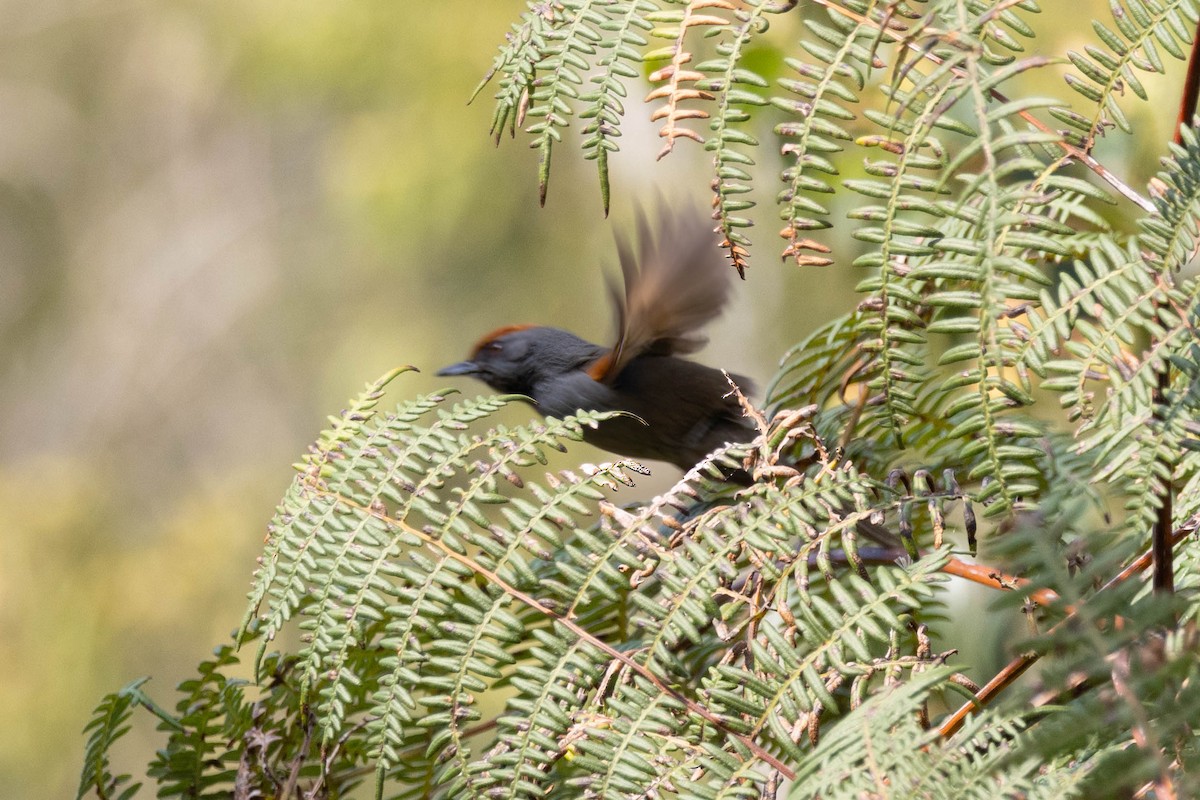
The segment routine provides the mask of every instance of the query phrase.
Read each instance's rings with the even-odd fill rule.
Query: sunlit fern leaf
[[[527,11],[522,14],[520,22],[513,25],[491,67],[472,94],[472,100],[495,78],[500,75],[491,131],[497,142],[506,130],[512,136],[523,120],[534,81],[536,68],[545,56],[547,35],[561,21],[552,4],[533,0],[527,0]]]
[[[847,468],[781,491],[762,484],[738,495],[731,502],[696,506],[696,516],[672,517],[670,525],[655,524],[656,515],[623,522],[627,536],[638,534],[660,541],[663,533],[669,533],[654,572],[640,581],[632,597],[632,632],[648,668],[679,681],[710,670],[714,661],[739,639],[741,630],[772,630],[755,622],[755,609],[747,607],[749,588],[740,586],[742,564],[755,565],[764,581],[783,597],[793,579],[806,593],[797,595],[788,618],[805,617],[811,654],[796,641],[786,646],[795,656],[791,676],[804,708],[833,707],[824,684],[846,660],[818,642],[870,658],[865,641],[882,636],[884,653],[892,644],[884,631],[901,627],[895,611],[928,601],[927,583],[939,560],[935,558],[893,583],[891,576],[877,573],[883,589],[880,593],[853,577],[853,592],[845,592],[830,576],[827,555],[836,542],[852,552],[856,522],[872,515],[873,487]],[[759,735],[798,723],[794,715],[782,723],[779,709],[769,702],[747,723]],[[645,708],[645,698],[624,696],[640,684],[616,684],[609,702],[617,708]],[[827,630],[828,638],[816,633],[843,611],[854,617],[843,627]],[[760,662],[783,646],[780,641],[763,642],[752,658]],[[627,730],[618,725],[622,733],[608,733],[606,741],[642,735],[635,724]],[[731,759],[741,762],[736,739],[721,745]],[[734,702],[733,695],[708,694],[710,702]],[[808,613],[810,603],[824,609],[818,618]],[[773,675],[763,683],[778,688],[781,676]],[[810,574],[810,559],[822,573],[814,579]],[[752,704],[748,700],[734,710],[745,714]],[[672,505],[662,505],[663,513],[679,513]],[[697,658],[697,653],[714,653],[710,659]],[[749,653],[732,661],[740,665]],[[813,682],[826,669],[832,673]],[[796,702],[787,700],[787,714]]]
[[[1062,401],[1072,420],[1091,421],[1097,414],[1096,383],[1108,379],[1108,363],[1119,363],[1124,368],[1127,354],[1134,348],[1149,322],[1161,291],[1131,245],[1124,250],[1111,237],[1099,237],[1093,244],[1087,256],[1057,270],[1056,291],[1042,290],[1037,306],[1025,310],[1029,328],[1016,352],[1017,358],[1044,379],[1042,386],[1063,393]]]
[[[471,752],[462,736],[476,715],[471,697],[498,679],[505,662],[494,658],[519,642],[529,626],[513,616],[513,592],[539,585],[527,553],[545,554],[554,548],[529,530],[499,528],[490,524],[481,506],[508,503],[496,481],[530,487],[513,470],[541,461],[543,448],[557,447],[560,437],[577,438],[587,416],[526,429],[498,429],[470,436],[456,429],[481,407],[499,408],[502,398],[461,405],[428,428],[412,424],[406,414],[383,419],[342,450],[354,471],[316,484],[301,475],[299,496],[305,505],[294,517],[319,519],[320,531],[313,535],[305,525],[291,526],[314,563],[304,605],[299,606],[310,643],[300,651],[302,673],[320,696],[315,706],[324,741],[335,738],[344,725],[347,694],[359,691],[360,682],[347,657],[367,642],[363,632],[377,620],[386,620],[383,637],[396,650],[393,671],[373,692],[380,718],[373,726],[381,755],[398,752],[393,717],[401,723],[412,721],[414,704],[426,708],[418,724],[438,730],[429,746],[448,746],[455,757],[443,763],[437,779],[453,786],[465,778]],[[595,488],[627,479],[612,467],[560,482],[557,494],[543,499],[547,509],[537,514],[567,525],[582,508],[574,494],[593,502],[601,496]],[[476,586],[476,577],[489,576],[489,586]],[[413,632],[413,620],[420,620],[421,631]],[[285,618],[276,608],[268,618]],[[454,432],[433,435],[434,429]],[[447,486],[455,478],[462,486]]]
[[[337,560],[355,556],[357,546],[378,544],[379,522],[361,514],[351,527],[368,540],[358,543],[340,538],[348,526],[333,498],[344,495],[356,499],[363,508],[371,509],[390,498],[409,506],[422,503],[423,494],[432,495],[464,466],[444,466],[485,446],[483,441],[463,441],[462,432],[468,421],[478,419],[508,402],[501,398],[480,398],[457,407],[454,414],[436,414],[445,395],[431,395],[408,402],[388,417],[387,424],[370,428],[364,439],[351,448],[343,441],[326,451],[319,449],[293,482],[270,526],[266,553],[250,598],[250,614],[269,598],[272,606],[263,624],[264,637],[260,655],[279,628],[302,606],[312,604],[312,576],[320,569],[316,559],[332,557]],[[393,456],[384,475],[369,461],[383,453]],[[353,405],[342,416],[363,418],[372,413]],[[311,488],[325,480],[324,493],[313,495]],[[365,493],[360,486],[369,477],[377,480]],[[438,418],[426,427],[419,423],[430,414]]]
[[[595,89],[582,95],[581,100],[589,104],[578,116],[589,121],[582,130],[584,136],[583,149],[585,158],[596,161],[603,206],[606,216],[610,206],[610,193],[608,159],[609,153],[619,149],[615,140],[620,136],[621,121],[625,112],[623,100],[627,95],[627,83],[637,78],[638,72],[634,65],[642,61],[641,49],[649,43],[642,34],[654,27],[645,17],[659,7],[645,0],[622,0],[603,6],[608,19],[597,26],[606,34],[598,45],[605,51],[595,63],[603,70],[588,77],[588,82],[594,84]]]
[[[530,2],[520,24],[514,26],[493,65],[474,92],[473,97],[500,74],[492,131],[498,140],[506,129],[511,135],[530,118],[534,121],[524,130],[533,137],[529,145],[539,151],[539,201],[545,204],[550,178],[552,154],[572,116],[590,120],[583,128],[585,158],[596,161],[603,204],[607,215],[610,200],[608,154],[617,150],[628,80],[638,77],[634,65],[642,60],[641,50],[647,43],[640,33],[654,27],[646,18],[660,7],[648,0],[564,0],[556,3]],[[595,85],[595,90],[582,91],[585,82]]]
[[[902,685],[869,700],[853,712],[824,736],[815,751],[798,766],[795,785],[804,796],[821,797],[848,797],[861,796],[864,783],[878,787],[880,778],[892,764],[873,764],[864,757],[875,750],[862,747],[862,737],[894,736],[897,729],[911,724],[921,706],[928,701],[929,693],[949,678],[949,672],[943,668],[930,668]],[[909,753],[918,750],[918,741],[909,740]],[[840,788],[852,781],[860,784],[841,793]]]
[[[334,471],[330,463],[341,458],[341,449],[346,442],[358,434],[375,413],[375,409],[388,383],[404,371],[395,369],[365,388],[338,417],[330,417],[332,427],[323,433],[295,469],[316,476],[331,476]],[[255,611],[278,580],[296,592],[303,591],[303,586],[295,581],[294,577],[280,577],[279,572],[280,563],[291,561],[293,557],[281,552],[279,547],[288,541],[279,535],[273,525],[268,527],[269,534],[264,555],[261,559],[254,586],[250,594],[250,605],[240,628],[239,638],[248,631]],[[410,408],[409,412],[414,420],[436,406],[441,398],[429,398],[416,401]],[[281,521],[290,519],[288,510],[282,505],[275,516]],[[301,559],[292,561],[293,569],[301,567]],[[297,595],[293,602],[300,602]],[[269,638],[272,629],[267,628]]]
[[[581,641],[571,641],[567,630],[531,629],[528,656],[517,665],[508,682],[517,692],[505,704],[505,710],[497,719],[500,735],[493,746],[471,768],[474,791],[496,798],[541,797],[558,782],[570,777],[576,750],[573,743],[581,726],[595,715],[578,709],[583,700],[599,690],[605,680],[607,658]]]
[[[1182,520],[1176,530],[1191,531],[1192,537],[1200,527],[1200,498],[1197,494],[1200,489],[1200,460],[1192,456],[1186,457],[1191,463],[1187,470],[1188,479],[1180,485],[1175,511],[1177,519]],[[1200,590],[1200,553],[1196,547],[1182,546],[1175,549],[1174,576],[1176,591],[1194,597]],[[1192,603],[1184,607],[1181,615],[1181,630],[1194,630],[1200,627],[1200,603]]]
[[[602,10],[607,4],[590,0],[562,0],[552,12],[561,21],[545,33],[545,46],[536,67],[536,76],[529,84],[529,103],[525,115],[534,120],[526,130],[533,137],[529,145],[539,151],[539,202],[544,205],[549,181],[553,146],[561,140],[560,129],[565,128],[574,112],[572,103],[580,99],[580,88],[604,37],[598,30],[609,19]]]
[[[858,343],[861,333],[859,312],[851,312],[825,324],[788,350],[781,358],[779,367],[766,391],[766,406],[772,412],[787,408],[800,408],[814,403],[823,408],[829,404],[849,402],[855,399],[841,397],[843,390],[855,383],[856,374],[866,365]]]
[[[891,139],[898,126],[885,120],[890,130],[884,152],[896,152],[896,161],[873,161],[867,163],[867,172],[892,179],[886,182],[874,178],[846,180],[844,186],[883,203],[878,206],[866,206],[851,215],[868,223],[854,233],[856,237],[879,246],[879,250],[858,258],[855,264],[873,270],[872,276],[859,284],[859,290],[869,293],[869,299],[860,305],[863,331],[874,335],[861,348],[873,354],[867,386],[881,401],[869,403],[868,413],[883,420],[897,446],[904,447],[904,427],[913,408],[915,385],[921,383],[928,360],[924,327],[927,323],[920,307],[920,287],[903,280],[910,260],[934,255],[930,242],[943,234],[924,222],[910,222],[900,217],[908,209],[920,213],[935,209],[930,199],[917,199],[913,192],[939,191],[935,175],[914,177],[915,169],[924,172],[941,167],[941,162],[918,154],[929,146],[936,155],[942,147],[911,126],[904,126],[908,133],[899,140]]]
[[[832,159],[853,136],[842,126],[857,116],[848,107],[860,103],[859,95],[871,70],[871,48],[877,40],[877,27],[863,22],[857,23],[830,12],[828,22],[804,20],[810,35],[801,40],[801,45],[819,64],[791,58],[784,61],[800,78],[782,78],[777,82],[789,95],[771,97],[771,103],[795,118],[776,126],[775,133],[790,140],[782,145],[781,152],[789,164],[781,175],[785,187],[777,197],[785,225],[780,235],[788,242],[782,256],[801,266],[825,266],[831,264],[829,247],[807,237],[810,231],[830,227],[829,212],[812,194],[828,195],[836,191],[825,176],[839,173]]]
[[[834,694],[841,686],[857,681],[895,679],[911,670],[913,677],[931,664],[927,659],[894,657],[890,633],[908,631],[902,616],[926,604],[932,592],[930,584],[944,557],[938,554],[908,567],[874,569],[870,585],[852,573],[843,581],[828,581],[824,587],[828,593],[787,592],[788,581],[778,581],[780,594],[774,600],[775,609],[787,609],[787,613],[764,613],[748,638],[749,652],[745,660],[714,667],[704,679],[704,692],[722,713],[741,720],[760,739],[797,764],[807,757],[807,738],[824,717],[834,718],[847,710]]]
[[[1187,355],[1194,346],[1200,283],[1194,277],[1176,283],[1175,272],[1192,258],[1200,199],[1200,180],[1197,175],[1200,152],[1193,129],[1183,129],[1184,142],[1159,178],[1161,189],[1154,199],[1158,214],[1143,220],[1144,234],[1123,248],[1107,236],[1097,238],[1087,258],[1060,272],[1057,292],[1042,292],[1038,310],[1026,312],[1029,324],[1015,353],[1019,361],[1044,378],[1041,386],[1059,391],[1072,419],[1079,420],[1081,449],[1095,452],[1100,464],[1095,478],[1116,482],[1127,496],[1132,525],[1149,524],[1164,484],[1188,479],[1187,459],[1180,460],[1193,416],[1187,409],[1194,382]],[[1153,398],[1165,373],[1166,394],[1157,408]]]
[[[716,57],[696,65],[695,70],[710,76],[695,83],[696,88],[716,97],[709,127],[713,134],[704,143],[705,149],[713,153],[714,219],[733,266],[744,278],[750,241],[742,231],[753,223],[742,214],[755,206],[750,198],[752,174],[749,170],[755,163],[751,149],[759,145],[759,140],[745,130],[744,124],[752,118],[749,109],[764,106],[769,102],[763,91],[769,86],[764,78],[741,65],[743,57],[756,38],[769,30],[769,15],[788,10],[796,3],[779,3],[774,0],[748,0],[742,8],[733,9],[734,23],[717,31]]]
[[[630,796],[643,793],[658,782],[661,771],[679,758],[695,763],[696,747],[687,745],[696,739],[697,730],[690,730],[686,710],[677,700],[665,694],[637,674],[619,673],[612,679],[610,696],[603,700],[596,698],[596,710],[579,714],[570,739],[573,750],[572,768],[577,773],[568,783],[574,791],[584,791],[598,797]]]
[[[1179,270],[1193,260],[1196,252],[1197,216],[1200,211],[1200,134],[1196,133],[1200,122],[1200,117],[1179,129],[1181,144],[1170,144],[1171,156],[1163,161],[1164,170],[1158,174],[1154,202],[1157,214],[1138,220],[1143,228],[1142,241],[1150,252],[1148,262],[1160,273],[1169,274]]]
[[[510,528],[493,527],[491,546],[481,536],[470,539],[479,568],[502,579],[510,591],[505,594],[499,587],[475,586],[471,571],[460,561],[430,552],[409,555],[412,560],[388,570],[400,585],[396,603],[389,607],[384,645],[396,654],[389,657],[370,728],[382,751],[381,761],[388,765],[405,737],[400,733],[413,722],[434,731],[426,743],[431,753],[447,748],[457,756],[445,763],[458,771],[452,779],[475,790],[498,781],[503,772],[474,770],[464,760],[470,756],[461,722],[472,718],[470,696],[493,684],[510,683],[521,692],[512,702],[523,705],[523,720],[536,727],[518,728],[506,743],[527,739],[517,752],[534,758],[539,743],[559,734],[538,711],[547,700],[543,695],[528,696],[532,687],[548,693],[547,683],[532,682],[529,663],[513,666],[536,638],[545,635],[550,618],[513,602],[512,591],[544,592],[547,587],[543,577],[555,573],[549,561],[516,564],[524,551],[550,558],[554,545],[569,546],[576,513],[588,513],[571,496],[594,502],[601,496],[594,487],[612,482],[615,471],[599,470],[585,480],[569,475],[551,493],[541,492],[541,507]],[[591,680],[580,666],[588,653],[576,653],[568,662],[535,672],[546,681],[574,685],[574,692]],[[587,608],[575,617],[597,635],[609,635],[608,626],[591,619]],[[547,518],[554,518],[553,531],[536,533]],[[521,519],[521,513],[507,508],[510,521]],[[618,586],[624,579],[614,571],[609,581]],[[425,699],[412,698],[419,689],[427,689]],[[424,705],[426,712],[413,712],[418,704]],[[444,620],[432,628],[428,620]],[[431,709],[429,696],[439,698]],[[535,645],[531,652],[536,657],[541,650]],[[549,609],[552,599],[540,600]]]
[[[1078,72],[1066,75],[1067,84],[1095,107],[1089,115],[1060,106],[1053,110],[1055,117],[1072,128],[1075,144],[1088,148],[1108,127],[1116,126],[1129,135],[1134,130],[1119,103],[1129,92],[1144,101],[1149,98],[1138,73],[1162,74],[1166,69],[1160,50],[1176,59],[1184,61],[1193,36],[1196,22],[1200,17],[1200,5],[1194,0],[1110,0],[1111,19],[1107,22],[1092,21],[1095,41],[1084,46],[1083,52],[1073,51],[1067,55]]]
[[[957,370],[940,386],[942,412],[948,417],[968,416],[958,423],[975,437],[970,456],[975,461],[968,478],[987,482],[976,498],[988,501],[988,514],[1004,514],[1033,500],[1038,492],[1035,448],[1016,440],[1004,421],[1007,410],[1033,402],[1028,390],[1009,376],[1016,337],[1006,322],[1009,307],[1037,298],[1037,288],[1046,281],[1035,262],[1068,252],[1059,240],[1073,231],[1056,219],[1044,196],[1029,185],[1029,175],[1052,174],[1053,166],[1039,154],[1059,139],[1024,122],[1026,116],[1049,101],[1029,100],[993,105],[995,91],[1012,78],[1045,65],[1044,59],[990,57],[986,47],[971,45],[976,31],[958,29],[953,40],[941,41],[940,27],[930,22],[930,34],[911,28],[909,42],[926,41],[924,48],[937,56],[931,65],[917,55],[904,65],[889,90],[897,109],[891,116],[868,115],[899,138],[880,145],[890,157],[867,167],[884,179],[850,185],[885,201],[880,207],[859,212],[879,224],[855,234],[879,245],[880,251],[859,261],[877,272],[859,286],[873,296],[866,308],[882,316],[871,328],[879,332],[879,361],[871,386],[882,401],[866,412],[886,422],[899,443],[908,444],[905,428],[916,415],[915,393],[904,385],[926,381],[919,367],[928,359],[922,339],[934,333],[950,337],[950,346],[939,354],[939,365]],[[953,199],[930,199],[922,204],[904,203],[899,192],[915,189],[953,192]],[[896,340],[896,329],[906,310],[917,341]],[[951,138],[943,142],[929,138],[936,127],[947,129]],[[912,220],[910,209],[920,210],[927,221]],[[988,23],[986,13],[976,20],[982,30]],[[956,121],[950,123],[947,113],[957,108]],[[921,171],[932,172],[931,180],[919,176]]]
[[[867,358],[856,344],[863,336],[856,312],[821,328],[786,354],[768,392],[768,402],[786,409],[816,404],[811,424],[817,437],[829,451],[835,449],[865,474],[884,475],[912,473],[913,481],[923,481],[925,501],[916,496],[898,498],[902,504],[927,506],[942,516],[937,519],[916,514],[914,531],[920,541],[941,536],[932,529],[943,524],[947,503],[965,498],[964,492],[977,492],[981,484],[967,480],[973,460],[963,460],[963,451],[976,441],[975,430],[961,424],[967,416],[946,417],[939,397],[928,392],[916,396],[908,423],[909,445],[904,449],[893,447],[887,430],[879,428],[878,417],[861,415],[868,391],[862,384]],[[1038,439],[1044,435],[1043,426],[1030,420],[1008,419],[1011,433]],[[1067,454],[1059,449],[1044,447],[1046,475],[1062,476],[1064,468],[1056,462]],[[821,468],[814,463],[812,447],[792,452],[796,464],[809,464],[810,472]],[[889,519],[900,508],[893,506],[888,509]],[[909,522],[914,522],[910,509],[906,512]]]

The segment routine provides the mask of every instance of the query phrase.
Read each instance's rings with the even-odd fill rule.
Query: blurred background
[[[171,706],[174,686],[237,625],[267,521],[292,474],[289,466],[350,395],[393,366],[412,363],[423,371],[398,378],[392,393],[405,397],[448,384],[432,372],[463,357],[478,334],[512,321],[557,324],[602,342],[610,331],[602,273],[615,265],[610,227],[629,217],[635,199],[707,202],[706,155],[686,141],[664,162],[652,161],[659,144],[633,89],[622,152],[614,162],[614,223],[603,219],[593,164],[579,159],[572,136],[557,150],[547,209],[537,208],[536,157],[521,138],[493,147],[489,88],[471,106],[466,103],[524,2],[399,3],[394,0],[0,0],[0,645],[0,799],[73,796],[85,722],[100,696],[146,674],[151,694]],[[778,261],[773,217],[764,213],[751,273],[701,359],[767,381],[786,346],[854,303],[852,270],[803,271]],[[1145,141],[1166,140],[1174,117],[1173,79],[1149,83],[1163,103],[1127,106]],[[1105,14],[1102,0],[1053,5],[1045,53],[1070,46],[1085,13]],[[145,718],[119,750],[122,769],[141,773],[156,740]],[[1108,163],[1137,186],[1154,170],[1159,151],[1128,160],[1114,148]],[[661,465],[653,479],[629,494],[649,496],[678,475]],[[777,24],[776,41],[794,42],[797,17]],[[769,201],[776,188],[763,181],[759,198]],[[572,459],[600,458],[581,449]],[[482,387],[458,380],[468,394]]]

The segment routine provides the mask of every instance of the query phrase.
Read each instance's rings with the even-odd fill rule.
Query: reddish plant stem
[[[945,573],[971,581],[981,585],[1008,591],[1023,591],[1028,584],[1026,579],[1008,575],[988,565],[964,562],[956,558],[950,558],[942,569]],[[1028,592],[1030,600],[1040,606],[1045,607],[1057,601],[1059,596],[1050,589],[1042,588]]]
[[[1014,659],[990,680],[976,695],[942,723],[939,731],[942,737],[949,738],[961,728],[969,714],[983,708],[1038,660],[1039,656],[1035,653],[1025,653]],[[1099,589],[1097,593],[1109,591],[1151,566],[1154,558],[1153,550],[1149,550],[1136,559]],[[1200,527],[1200,515],[1196,515],[1182,526],[1174,531],[1168,539],[1170,549]],[[1051,629],[1051,633],[1073,622],[1078,612],[1072,611]]]

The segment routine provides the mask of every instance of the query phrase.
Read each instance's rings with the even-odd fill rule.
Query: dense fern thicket
[[[131,797],[141,784],[112,766],[109,751],[141,707],[158,720],[165,745],[146,775],[161,796],[546,798],[1185,797],[1200,795],[1196,769],[1200,699],[1196,532],[1200,519],[1200,284],[1190,263],[1197,248],[1200,166],[1192,63],[1175,143],[1139,142],[1163,157],[1158,177],[1136,188],[1092,155],[1098,137],[1138,136],[1124,111],[1172,61],[1190,59],[1200,7],[1189,0],[1111,0],[1111,16],[1080,30],[1087,43],[1071,54],[1039,53],[1036,2],[819,0],[566,0],[528,3],[485,81],[496,89],[495,135],[526,133],[539,152],[544,200],[554,153],[577,142],[595,166],[607,208],[610,158],[638,93],[661,128],[662,153],[697,145],[712,153],[713,218],[735,270],[750,269],[749,224],[767,219],[750,187],[780,184],[781,252],[789,269],[856,269],[862,301],[784,354],[762,410],[745,403],[761,434],[754,443],[716,453],[651,502],[633,490],[642,467],[627,461],[547,471],[547,453],[568,448],[605,415],[586,414],[504,429],[491,416],[514,398],[424,396],[380,410],[387,375],[352,402],[306,455],[273,520],[240,633],[184,684],[173,710],[156,705],[139,682],[103,700],[89,728],[80,796]],[[1011,663],[993,677],[957,658],[953,635],[983,619],[1024,620]],[[950,612],[942,587],[961,578],[994,588],[993,608]],[[1018,88],[1030,72],[1066,69],[1062,96],[1030,97]],[[783,49],[781,74],[761,75],[746,65],[754,48]],[[801,18],[802,38],[786,45],[766,34],[786,14]],[[852,258],[835,251],[827,229],[848,228],[862,246]],[[829,213],[831,196],[857,197],[848,220]],[[749,487],[722,480],[736,466],[754,477]],[[782,154],[783,172],[765,177],[760,163]],[[299,648],[276,650],[282,631],[299,633]]]

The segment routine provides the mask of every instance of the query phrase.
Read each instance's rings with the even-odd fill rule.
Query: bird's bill
[[[479,372],[478,366],[473,361],[465,361],[442,368],[436,372],[436,376],[458,376],[475,374]]]

